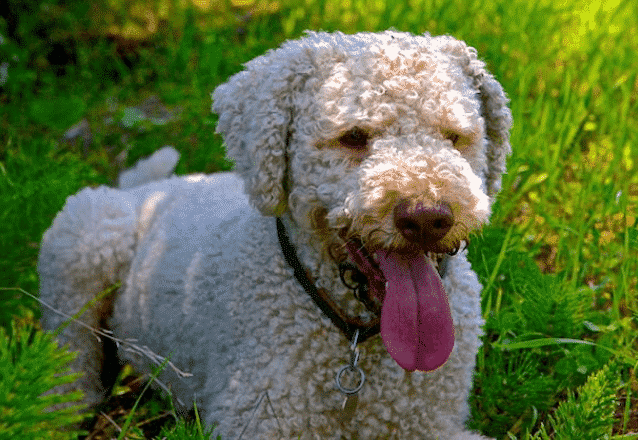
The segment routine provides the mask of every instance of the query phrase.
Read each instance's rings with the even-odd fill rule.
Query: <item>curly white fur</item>
[[[395,224],[398,203],[429,208],[446,204],[455,223],[436,246],[437,252],[455,249],[472,231],[485,223],[509,153],[510,112],[502,88],[467,45],[450,37],[415,36],[391,31],[378,34],[312,33],[255,59],[214,93],[214,109],[219,115],[219,126],[241,179],[234,173],[178,177],[120,189],[86,189],[70,199],[43,238],[39,264],[42,298],[71,314],[116,279],[124,283],[115,297],[99,303],[81,318],[89,324],[108,326],[119,338],[133,338],[194,375],[184,379],[167,370],[161,378],[186,405],[196,400],[207,421],[219,423],[218,432],[228,439],[243,438],[480,439],[463,427],[469,412],[467,402],[481,332],[480,285],[463,252],[449,258],[442,282],[449,299],[455,335],[454,349],[444,366],[430,372],[405,372],[389,355],[379,336],[362,343],[360,365],[367,377],[352,421],[339,420],[343,396],[335,387],[335,372],[349,360],[348,342],[298,284],[282,255],[272,215],[281,216],[302,263],[339,306],[364,316],[368,311],[340,281],[338,263],[348,258],[343,241],[356,238],[369,250],[418,251]],[[72,324],[61,337],[80,353],[75,368],[89,372],[79,384],[91,406],[102,400],[107,388],[108,350],[90,333]],[[117,355],[147,372],[150,361],[122,349]],[[142,165],[125,181],[142,183],[158,177]],[[43,325],[55,329],[62,320],[44,310]],[[169,167],[175,163],[173,154],[163,154]],[[167,167],[155,166],[164,176]]]

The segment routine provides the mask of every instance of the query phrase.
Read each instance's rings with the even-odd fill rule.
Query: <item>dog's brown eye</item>
[[[368,143],[369,138],[369,134],[363,129],[359,127],[355,127],[343,134],[338,140],[341,145],[345,147],[358,150],[366,148]]]
[[[446,139],[451,141],[454,146],[457,146],[461,137],[459,134],[451,131],[447,131],[443,133],[443,134],[445,138]]]

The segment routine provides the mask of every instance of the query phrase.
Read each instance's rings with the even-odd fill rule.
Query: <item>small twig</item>
[[[280,432],[283,437],[284,434],[280,422],[274,407],[270,399],[267,391],[265,391],[260,397],[257,402],[249,419],[242,430],[237,439],[237,440],[241,440],[245,432],[254,418],[262,402],[265,397],[267,406],[269,406],[274,416]]]
[[[39,298],[20,288],[0,288],[0,290],[16,290],[34,299],[42,305],[65,318],[89,330],[100,340],[100,336],[107,338],[115,342],[118,347],[123,346],[124,350],[132,353],[139,354],[148,358],[156,365],[161,365],[166,359],[166,358],[153,352],[149,347],[145,346],[141,347],[135,344],[136,339],[122,339],[114,337],[110,330],[102,329],[96,329],[81,321],[74,316],[71,316],[55,308]],[[193,376],[191,373],[185,372],[176,367],[172,362],[167,361],[167,365],[179,376],[183,378]],[[166,385],[162,384],[159,380],[155,379],[155,382],[163,389],[172,395],[172,394]],[[182,405],[183,403],[177,399]]]
[[[107,421],[111,423],[116,429],[118,433],[121,433],[122,429],[115,421],[104,412],[101,411],[100,414],[104,417],[105,417]]]

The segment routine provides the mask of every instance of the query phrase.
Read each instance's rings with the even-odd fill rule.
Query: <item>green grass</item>
[[[19,287],[36,294],[39,285],[35,268],[39,240],[68,195],[84,186],[113,182],[120,170],[168,143],[182,152],[178,172],[212,172],[232,167],[224,158],[221,139],[213,133],[217,118],[210,113],[210,93],[248,60],[308,29],[355,31],[393,28],[414,32],[449,33],[475,47],[510,95],[514,122],[511,141],[514,150],[490,224],[470,245],[471,260],[484,285],[483,308],[486,321],[484,345],[479,355],[472,404],[471,427],[496,438],[637,438],[638,422],[636,363],[638,256],[637,208],[638,204],[638,12],[634,1],[618,0],[600,4],[588,1],[464,0],[433,1],[335,0],[216,2],[207,10],[179,7],[176,1],[146,6],[160,25],[153,31],[135,2],[97,4],[88,16],[83,1],[39,4],[14,0],[8,2],[18,13],[18,27],[0,17],[0,64],[7,62],[8,79],[0,89],[0,259],[0,287]],[[164,126],[143,123],[125,128],[119,123],[130,108],[154,94],[179,117]],[[39,315],[36,303],[12,290],[0,292],[0,325],[8,329],[12,320],[32,321]],[[90,123],[93,139],[91,146],[60,141],[66,129],[84,117]],[[162,409],[136,409],[148,419]]]

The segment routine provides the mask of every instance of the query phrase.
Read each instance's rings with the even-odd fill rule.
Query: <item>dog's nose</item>
[[[454,217],[450,207],[446,204],[439,204],[432,207],[425,207],[421,204],[418,204],[412,209],[409,202],[405,201],[398,204],[394,210],[394,221],[396,227],[406,240],[412,243],[424,245],[433,244],[442,239],[450,230],[454,224]]]

